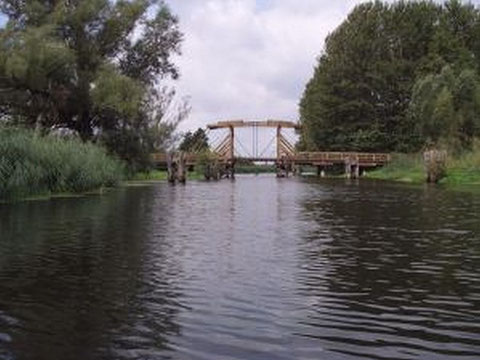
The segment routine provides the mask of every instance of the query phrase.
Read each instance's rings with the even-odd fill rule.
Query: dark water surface
[[[263,359],[480,359],[480,194],[364,182],[352,183],[276,178],[259,176],[215,183],[193,182],[175,188],[165,184],[120,189],[104,196],[0,205],[0,359],[206,359]]]

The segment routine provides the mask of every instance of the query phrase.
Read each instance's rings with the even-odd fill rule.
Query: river
[[[121,188],[104,195],[0,205],[0,360],[47,359],[148,359],[263,360],[310,359],[342,360],[365,359],[480,359],[480,193],[451,191],[434,187],[416,187],[374,182],[323,181],[312,179],[277,179],[271,176],[239,176],[236,181],[190,182],[185,186],[173,187],[165,183]]]

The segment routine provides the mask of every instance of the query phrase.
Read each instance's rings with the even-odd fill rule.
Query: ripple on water
[[[480,225],[478,221],[480,198],[426,188],[408,188],[368,182],[354,183],[296,180],[261,177],[239,177],[235,182],[190,182],[186,186],[171,187],[166,184],[124,189],[100,197],[17,204],[0,209],[0,359],[52,359],[52,348],[57,359],[259,359],[322,359],[333,360],[382,359],[463,360],[480,358]]]

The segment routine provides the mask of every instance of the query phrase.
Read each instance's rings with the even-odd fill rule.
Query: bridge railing
[[[285,157],[285,159],[299,164],[323,165],[336,164],[341,164],[349,162],[356,163],[363,166],[376,166],[383,165],[391,161],[391,157],[389,154],[379,153],[367,153],[345,152],[299,152]],[[168,160],[168,154],[162,153],[151,154],[151,158],[154,163],[166,164]],[[188,153],[184,155],[187,165],[194,165],[198,158],[198,154]],[[247,158],[248,160],[255,161],[275,161],[275,158]]]
[[[160,164],[166,164],[168,161],[168,154],[166,153],[153,153],[149,156],[151,156],[151,160],[155,163]],[[197,154],[187,153],[185,155],[185,160],[188,165],[193,165],[196,163],[197,159]]]
[[[371,166],[382,165],[389,162],[391,159],[389,154],[379,153],[367,153],[345,152],[299,152],[294,156],[295,161],[299,162],[316,164],[314,163],[331,164],[344,163],[349,161]]]

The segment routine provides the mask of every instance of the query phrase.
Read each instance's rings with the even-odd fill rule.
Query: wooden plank
[[[282,152],[284,159],[297,164],[308,165],[325,165],[344,164],[348,162],[356,163],[362,167],[370,167],[381,166],[391,161],[391,157],[389,154],[375,153],[338,152],[302,152],[296,153],[292,152],[291,154],[286,153],[284,148]],[[167,154],[161,153],[155,153],[150,155],[153,162],[159,164],[167,164]],[[220,161],[226,161],[228,156],[228,142],[221,144],[221,148],[217,148]],[[273,162],[279,160],[279,158],[273,157],[262,157],[258,158],[252,157],[240,157],[237,159],[247,159],[245,160],[264,162],[264,161]],[[186,154],[185,158],[187,165],[194,165],[198,156],[197,154]],[[284,146],[283,141],[281,146]]]
[[[300,129],[301,127],[300,125],[292,121],[280,120],[253,121],[235,120],[231,120],[227,121],[219,121],[216,123],[207,125],[208,129],[212,130],[224,128],[230,128],[253,127],[261,127],[278,128],[276,127],[289,128]]]

